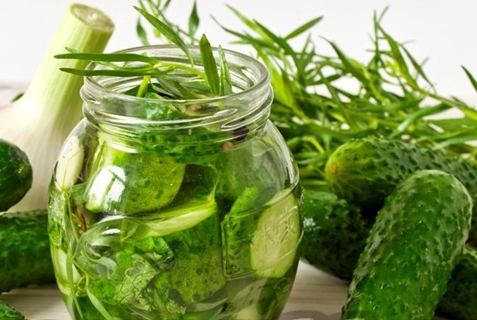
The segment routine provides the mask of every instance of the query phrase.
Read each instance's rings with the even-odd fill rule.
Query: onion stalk
[[[43,59],[31,82],[22,96],[13,102],[0,108],[0,138],[13,142],[25,152],[29,158],[33,169],[33,180],[32,187],[21,201],[8,211],[20,211],[42,209],[47,209],[48,187],[56,160],[65,139],[82,117],[82,102],[79,92],[83,82],[83,78],[60,71],[60,68],[72,68],[85,69],[87,62],[78,60],[59,60],[54,58],[55,54],[63,52],[68,48],[85,52],[102,52],[106,46],[114,30],[114,24],[110,18],[98,9],[81,4],[74,3],[68,7],[55,33]]]

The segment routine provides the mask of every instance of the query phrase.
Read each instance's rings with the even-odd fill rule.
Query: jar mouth
[[[86,117],[92,122],[105,123],[131,130],[140,126],[155,130],[188,129],[207,126],[215,131],[234,131],[245,126],[252,127],[257,127],[263,124],[268,118],[273,97],[268,70],[261,62],[247,55],[234,51],[223,49],[223,53],[226,58],[232,89],[232,93],[228,95],[195,99],[159,99],[144,97],[138,97],[124,92],[133,87],[137,88],[144,76],[133,76],[123,77],[102,75],[86,76],[81,92],[84,103],[83,111]],[[190,66],[190,60],[180,48],[174,45],[137,46],[117,53],[136,53],[145,54],[162,62],[172,62],[177,64]],[[196,68],[203,68],[199,46],[188,46]],[[86,69],[109,68],[101,64],[91,63]],[[220,61],[220,51],[216,48],[212,48],[216,60]],[[154,81],[159,81],[159,75]]]
[[[228,63],[248,71],[248,75],[250,82],[250,87],[246,88],[238,92],[220,96],[194,99],[168,99],[168,102],[175,104],[207,104],[230,99],[240,99],[241,97],[268,85],[270,80],[269,73],[266,67],[259,61],[249,56],[239,52],[226,49],[222,49],[226,56]],[[139,46],[117,51],[117,53],[139,53],[144,52],[153,53],[152,57],[162,57],[160,58],[179,60],[185,63],[189,61],[182,50],[175,45],[169,44],[160,45]],[[145,101],[156,102],[156,99],[144,97],[138,97],[129,95],[107,87],[103,84],[105,76],[86,76],[84,79],[86,85],[90,86],[94,90],[102,91],[102,93],[120,99],[128,100],[132,99]],[[187,46],[192,54],[200,56],[199,46],[194,45]],[[87,65],[87,70],[93,70],[101,66],[94,62]],[[213,48],[214,55],[218,55],[218,48]],[[128,79],[128,77],[122,77],[123,81]]]

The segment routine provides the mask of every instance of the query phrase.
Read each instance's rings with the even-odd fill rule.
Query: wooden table
[[[298,274],[285,311],[280,320],[339,320],[340,310],[346,298],[347,283],[325,274],[318,270],[304,263],[300,263]],[[56,285],[50,285],[46,286],[41,286],[24,289],[16,289],[6,294],[1,295],[1,300],[8,302],[19,311],[23,313],[29,320],[66,320],[70,319],[69,315],[64,305]]]
[[[348,283],[325,273],[305,263],[300,262],[296,280],[283,314],[280,320],[339,320],[341,307],[345,304]],[[0,298],[10,304],[25,315],[30,320],[66,320],[70,318],[61,298],[60,293],[56,285],[47,285],[14,290],[6,294],[2,294]],[[4,105],[13,97],[24,89],[24,84],[0,84],[0,106]],[[435,320],[445,318],[435,317]],[[100,319],[87,319],[91,320],[102,320]]]
[[[324,273],[304,263],[300,263],[299,269],[294,287],[281,320],[286,320],[299,319],[306,320],[310,319],[315,320],[335,320],[339,319],[339,312],[346,298],[347,283]],[[16,289],[6,294],[2,294],[0,298],[9,303],[22,313],[30,320],[68,320],[70,318],[61,298],[60,293],[56,285],[32,287],[24,289]],[[0,106],[4,105],[10,101],[14,96],[24,90],[25,84],[17,83],[10,84],[0,83]]]
[[[296,280],[283,314],[280,320],[339,320],[341,308],[345,301],[348,287],[348,283],[326,274],[315,268],[305,263],[300,262]],[[20,311],[30,320],[66,320],[70,319],[69,315],[62,301],[59,291],[55,285],[28,288],[26,289],[16,289],[7,294],[1,295],[1,299],[9,303]],[[445,318],[435,316],[434,320],[444,320]],[[90,320],[102,320],[100,319],[87,319]]]

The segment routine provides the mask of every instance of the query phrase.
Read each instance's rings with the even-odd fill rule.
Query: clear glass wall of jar
[[[234,87],[233,93],[224,97],[189,100],[162,100],[134,97],[125,93],[142,79],[99,76],[87,77],[81,92],[84,102],[84,117],[66,141],[57,162],[50,187],[49,206],[49,233],[57,282],[72,319],[278,319],[285,305],[293,283],[299,259],[297,251],[302,235],[301,192],[297,168],[283,139],[268,117],[273,96],[267,71],[258,61],[238,53],[225,50]],[[129,52],[143,52],[166,61],[187,64],[188,60],[180,50],[172,46],[131,48]],[[193,56],[199,57],[198,48],[190,47]],[[90,69],[102,67],[91,64]]]

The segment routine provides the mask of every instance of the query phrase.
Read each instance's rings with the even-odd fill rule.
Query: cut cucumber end
[[[236,313],[237,314],[232,315],[232,319],[235,320],[245,320],[243,319],[252,320],[258,320],[262,319],[262,314],[261,316],[258,312],[257,307],[255,304],[248,306]]]

